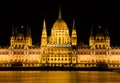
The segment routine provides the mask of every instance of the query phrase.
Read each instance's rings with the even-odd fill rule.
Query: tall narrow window
[[[59,36],[59,44],[61,44],[61,40]]]

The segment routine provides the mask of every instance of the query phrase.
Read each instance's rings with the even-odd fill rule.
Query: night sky
[[[90,31],[91,26],[93,26],[95,30],[93,31],[97,32],[98,26],[101,26],[101,31],[105,31],[104,30],[107,25],[109,30],[109,34],[111,37],[111,45],[118,46],[120,45],[120,25],[119,27],[120,21],[120,3],[118,2],[107,0],[109,1],[101,0],[93,0],[95,1],[89,0],[46,0],[13,0],[15,1],[10,0],[2,3],[1,3],[0,20],[0,45],[9,45],[9,41],[11,34],[12,28],[11,28],[13,24],[16,27],[20,28],[21,25],[25,26],[23,27],[24,31],[26,30],[26,26],[28,25],[30,26],[32,30],[32,34],[33,44],[40,44],[41,30],[42,30],[43,22],[44,18],[46,21],[46,23],[48,35],[50,35],[50,31],[54,23],[58,18],[59,5],[60,7],[61,5],[62,14],[62,18],[67,24],[70,30],[70,35],[73,21],[74,18],[75,20],[75,26],[77,30],[78,38],[78,42],[83,42],[86,44],[88,44],[89,37]]]

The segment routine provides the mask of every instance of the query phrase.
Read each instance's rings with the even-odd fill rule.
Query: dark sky
[[[106,26],[109,26],[109,33],[111,37],[111,45],[120,45],[120,25],[119,27],[120,21],[120,3],[118,2],[107,0],[83,0],[42,0],[13,0],[15,1],[10,0],[2,3],[1,2],[2,8],[1,6],[0,19],[0,26],[1,24],[0,31],[0,45],[9,45],[9,39],[11,35],[11,28],[13,24],[16,27],[21,27],[19,26],[23,25],[25,30],[26,28],[26,26],[29,25],[31,26],[32,32],[33,44],[39,44],[40,42],[41,32],[44,18],[45,18],[47,27],[48,35],[50,35],[50,31],[53,25],[53,24],[58,17],[59,6],[61,3],[62,14],[62,18],[64,19],[68,26],[70,30],[70,34],[71,32],[72,24],[74,18],[76,22],[75,27],[76,27],[78,36],[79,42],[81,41],[87,44],[88,44],[90,30],[91,26],[95,26],[94,27],[97,31],[98,26],[101,26],[101,30],[104,30]]]

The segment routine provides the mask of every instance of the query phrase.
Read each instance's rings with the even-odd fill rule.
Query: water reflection
[[[0,71],[0,83],[120,83],[120,75],[119,75],[120,73],[114,72],[105,72],[89,71]]]

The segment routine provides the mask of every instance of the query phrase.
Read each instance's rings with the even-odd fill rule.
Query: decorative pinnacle
[[[75,20],[73,20],[73,29],[75,29]]]
[[[91,33],[90,33],[92,37],[93,33],[93,24],[91,27]]]
[[[27,25],[27,35],[31,36],[31,29],[29,25]]]
[[[14,35],[14,26],[12,26],[12,35]]]
[[[108,24],[105,29],[105,34],[108,35]]]
[[[45,20],[44,18],[43,27],[44,28],[46,28]]]

